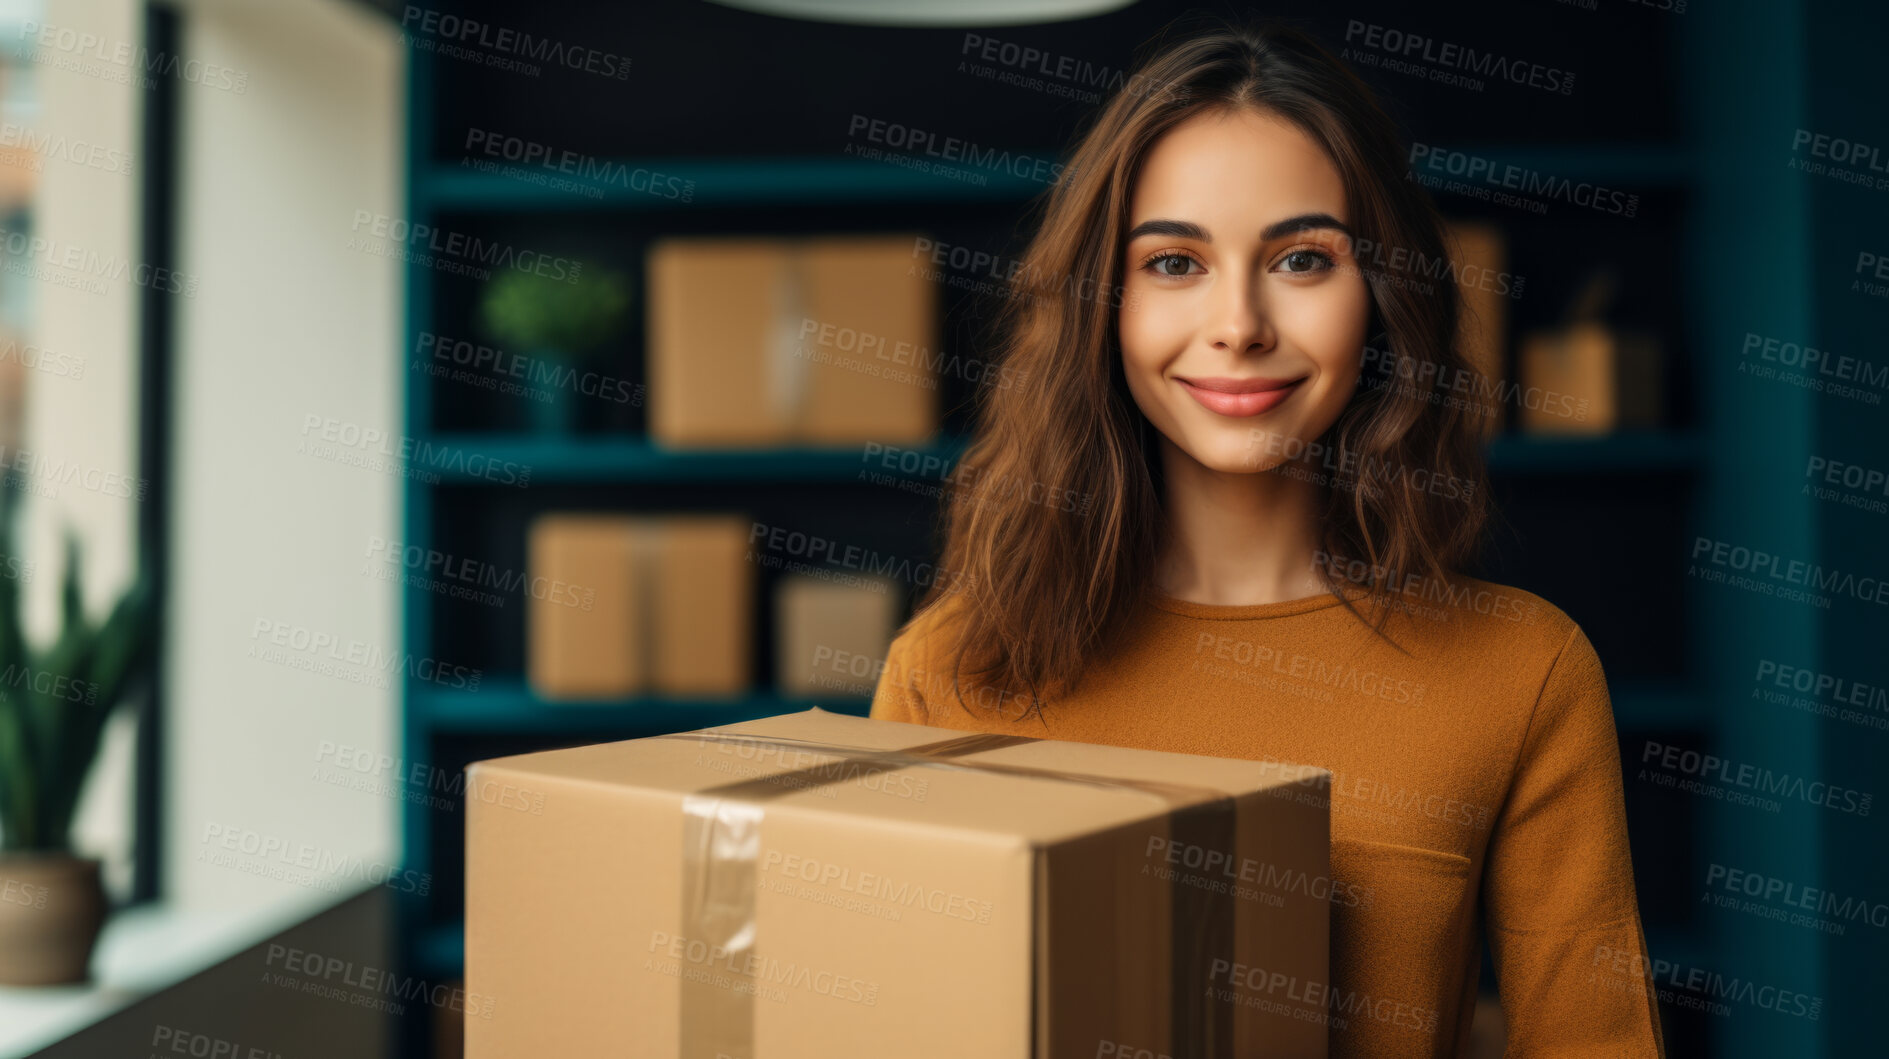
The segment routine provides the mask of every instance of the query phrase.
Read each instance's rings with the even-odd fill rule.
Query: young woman
[[[1023,383],[983,392],[974,439],[954,477],[940,580],[893,643],[871,710],[876,719],[1319,766],[1331,770],[1332,970],[1329,1038],[1333,1057],[1456,1056],[1467,1046],[1485,935],[1494,954],[1511,1055],[1663,1056],[1625,830],[1619,751],[1603,669],[1582,629],[1539,596],[1462,575],[1481,535],[1486,493],[1477,414],[1454,381],[1472,374],[1455,342],[1461,306],[1437,211],[1407,170],[1396,132],[1363,85],[1315,42],[1288,27],[1215,30],[1165,48],[1097,115],[1052,193],[1001,321],[1001,359]]]

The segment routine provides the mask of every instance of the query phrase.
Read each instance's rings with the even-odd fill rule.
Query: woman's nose
[[[1234,270],[1222,273],[1209,295],[1208,339],[1214,347],[1239,355],[1269,349],[1274,342],[1273,327],[1259,279],[1251,274]]]

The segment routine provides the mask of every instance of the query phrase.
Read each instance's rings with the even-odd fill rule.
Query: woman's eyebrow
[[[1145,235],[1159,235],[1211,243],[1211,237],[1204,227],[1192,222],[1168,219],[1152,219],[1135,226],[1127,235],[1126,241],[1131,242]]]
[[[1267,226],[1261,233],[1262,242],[1269,242],[1285,235],[1312,229],[1327,228],[1339,231],[1349,238],[1353,237],[1350,228],[1329,213],[1311,212],[1284,219]],[[1151,219],[1135,226],[1127,235],[1126,241],[1131,242],[1145,235],[1159,235],[1212,243],[1211,236],[1204,227],[1193,222],[1169,219]]]

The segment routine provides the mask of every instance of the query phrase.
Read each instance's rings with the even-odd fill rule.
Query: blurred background
[[[1411,141],[1411,169],[1448,215],[1475,320],[1463,337],[1478,367],[1500,522],[1479,576],[1541,593],[1585,627],[1611,680],[1641,902],[1672,1056],[1869,1055],[1872,1003],[1889,984],[1889,846],[1869,801],[1767,808],[1676,784],[1667,747],[1873,795],[1889,740],[1888,555],[1889,120],[1879,61],[1889,33],[1884,11],[1831,3],[1570,2],[1217,6],[1134,0],[983,3],[756,0],[619,5],[485,0],[5,0],[0,3],[0,430],[8,520],[2,650],[48,702],[63,685],[101,692],[54,768],[45,742],[1,733],[0,782],[80,791],[70,813],[25,843],[26,816],[2,816],[0,936],[50,888],[45,865],[97,865],[103,926],[86,983],[0,986],[0,1055],[104,1055],[210,1040],[288,1055],[458,1055],[465,763],[495,755],[685,730],[817,705],[864,714],[890,635],[935,577],[941,495],[979,387],[1013,384],[989,359],[988,326],[1049,183],[1080,125],[1173,20],[1190,13],[1293,16],[1374,86]],[[309,990],[282,976],[282,949],[320,951],[423,987],[415,1001]],[[1819,915],[1726,885],[1746,876],[1834,896]],[[1539,76],[1506,80],[1465,68],[1445,46],[1494,54]],[[1501,1054],[1499,1009],[1478,1010],[1479,1054]],[[1785,587],[1755,555],[1824,572]],[[67,534],[84,564],[68,591]]]

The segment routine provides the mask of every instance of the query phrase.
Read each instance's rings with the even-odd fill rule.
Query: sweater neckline
[[[1209,604],[1186,600],[1150,590],[1146,598],[1150,605],[1160,610],[1188,617],[1209,620],[1245,620],[1283,617],[1339,606],[1341,599],[1330,592],[1296,599],[1259,604]],[[1367,589],[1360,586],[1347,586],[1344,590],[1345,598],[1355,601],[1369,594]]]

